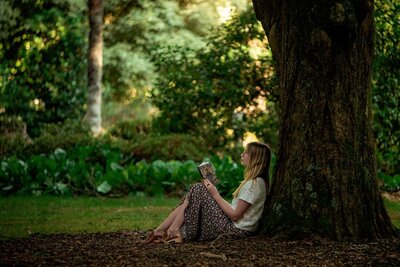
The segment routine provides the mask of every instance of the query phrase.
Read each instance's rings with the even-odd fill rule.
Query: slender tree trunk
[[[90,25],[89,42],[88,65],[88,88],[87,111],[84,120],[88,122],[91,128],[93,134],[98,135],[101,131],[101,121],[102,83],[102,53],[103,41],[102,37],[103,17],[103,7],[102,0],[88,0],[89,19]]]
[[[278,155],[270,196],[264,214],[262,231],[270,235],[289,238],[300,238],[314,234],[338,240],[360,240],[394,236],[396,232],[384,207],[377,184],[374,142],[372,131],[371,94],[371,64],[373,57],[373,1],[368,0],[348,1],[320,0],[253,0],[257,17],[261,22],[266,33],[277,64],[277,71],[280,83],[280,125]]]

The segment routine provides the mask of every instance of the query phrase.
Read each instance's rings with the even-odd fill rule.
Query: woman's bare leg
[[[179,209],[176,209],[176,212],[174,220],[171,223],[167,229],[167,232],[169,236],[174,236],[180,233],[180,229],[182,226],[184,222],[184,214],[185,210],[188,205],[188,200],[185,198],[184,202],[179,206]]]
[[[160,236],[164,234],[173,224],[178,216],[178,215],[183,214],[184,214],[184,211],[187,205],[187,200],[185,199],[183,203],[173,210],[165,220],[154,230],[154,234],[158,236]]]

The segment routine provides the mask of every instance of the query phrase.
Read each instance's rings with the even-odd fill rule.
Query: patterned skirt
[[[190,187],[190,189],[186,197],[188,200],[188,205],[185,210],[184,215],[184,223],[180,231],[185,241],[208,241],[216,239],[219,235],[227,235],[235,237],[245,237],[250,235],[252,233],[235,227],[232,220],[225,214],[211,195],[202,183],[196,183]]]

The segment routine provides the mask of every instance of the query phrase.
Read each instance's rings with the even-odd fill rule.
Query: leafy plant
[[[275,93],[276,82],[272,66],[272,56],[265,47],[266,43],[262,28],[257,22],[252,10],[249,10],[217,29],[208,39],[208,44],[203,50],[191,51],[186,48],[173,47],[156,56],[155,60],[160,74],[157,85],[152,91],[152,101],[160,109],[160,114],[154,121],[154,129],[164,133],[188,133],[205,141],[209,148],[215,151],[221,148],[227,148],[238,145],[245,132],[249,129],[256,130],[258,135],[263,132],[256,124],[262,125],[266,120],[261,118],[269,117],[266,111],[274,106],[266,107],[267,99],[271,99]],[[275,133],[276,129],[268,129]]]
[[[142,120],[120,120],[111,126],[108,132],[110,135],[127,140],[133,141],[135,142],[139,140],[137,139],[143,138],[143,137],[151,132],[151,123],[150,121]]]
[[[400,1],[380,0],[375,2],[375,26],[376,24],[375,45],[376,56],[373,65],[373,100],[374,126],[377,143],[378,157],[378,168],[389,176],[400,175],[400,83],[399,79],[400,75],[400,46],[398,41],[400,37]]]
[[[395,176],[386,175],[385,173],[381,172],[379,172],[378,176],[379,178],[382,182],[381,189],[385,190],[386,191],[399,191],[400,189],[400,174],[394,175]]]
[[[200,181],[200,175],[197,169],[197,163],[191,160],[185,161],[172,160],[168,161],[157,160],[149,163],[143,160],[135,163],[131,163],[124,166],[120,164],[121,160],[121,154],[109,147],[104,146],[99,151],[94,147],[78,147],[68,153],[62,149],[58,148],[50,156],[36,155],[31,157],[25,161],[12,157],[1,160],[0,177],[0,190],[3,195],[17,194],[38,195],[69,195],[73,194],[84,195],[111,195],[116,196],[129,195],[158,195],[181,196],[187,191],[190,185]],[[242,175],[243,169],[227,157],[222,159],[214,155],[211,159],[217,168],[217,173],[221,180],[220,191],[223,195],[230,194],[233,186],[237,186],[238,181]]]
[[[204,157],[207,151],[202,141],[195,137],[185,134],[173,134],[157,135],[153,134],[142,138],[132,145],[132,149],[134,157],[140,159],[145,159],[149,161],[153,161],[158,159],[163,160],[169,160],[173,159],[178,160],[187,160],[191,159],[199,161]]]
[[[86,52],[86,30],[82,25],[86,18],[84,11],[85,5],[81,5],[72,1],[36,1],[32,3],[28,1],[6,1],[5,6],[11,12],[5,13],[12,17],[12,23],[6,19],[6,30],[2,32],[0,40],[8,40],[0,44],[0,56],[1,60],[0,69],[0,107],[6,115],[13,115],[20,116],[26,124],[28,133],[32,137],[38,136],[40,123],[46,123],[63,121],[68,118],[81,117],[85,100],[86,74],[85,56]]]

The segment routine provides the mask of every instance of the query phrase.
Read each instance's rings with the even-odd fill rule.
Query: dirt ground
[[[124,232],[68,235],[64,234],[46,235],[32,235],[27,238],[4,240],[0,240],[0,266],[7,266],[220,266],[360,266],[400,266],[400,239],[384,240],[366,243],[341,243],[323,240],[281,241],[266,238],[254,237],[237,240],[222,236],[212,242],[202,243],[188,243],[177,245],[164,244],[152,245],[140,245],[139,241],[145,239],[146,232],[125,231]]]

